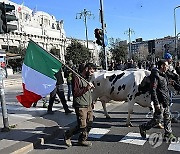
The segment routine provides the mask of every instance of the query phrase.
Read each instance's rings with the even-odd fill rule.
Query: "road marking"
[[[9,80],[4,80],[4,87],[6,87],[18,85],[22,85],[22,79],[7,79]]]
[[[178,100],[180,98],[178,97],[173,97],[173,100]]]
[[[132,144],[139,145],[144,145],[144,144],[147,140],[148,139],[143,139],[140,134],[141,133],[135,133],[129,132],[126,136],[122,138],[119,142],[124,143]],[[149,136],[148,134],[147,137]]]
[[[90,130],[89,137],[94,138],[100,138],[109,132],[111,130],[107,129],[95,128],[93,128]]]
[[[27,114],[9,114],[9,116],[14,117],[20,118],[28,120],[36,117],[30,116]]]
[[[179,151],[180,153],[180,142],[179,141],[176,143],[171,143],[168,148],[168,150],[175,151]]]

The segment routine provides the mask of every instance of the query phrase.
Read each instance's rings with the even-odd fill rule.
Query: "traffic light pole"
[[[6,33],[7,37],[7,52],[9,52],[9,33]],[[6,59],[7,64],[6,62],[5,73],[6,73],[5,75],[6,79],[8,77],[7,68],[8,63]]]
[[[2,112],[3,120],[4,128],[2,128],[2,131],[6,132],[10,130],[9,127],[8,117],[6,105],[5,100],[5,94],[4,89],[3,78],[4,74],[3,76],[3,70],[4,69],[0,68],[0,96],[1,104]]]
[[[102,45],[103,49],[104,57],[105,69],[108,70],[107,59],[107,53],[105,48],[104,37],[104,33],[105,29],[104,20],[103,7],[103,0],[100,0],[100,17],[102,26],[103,38],[103,43],[102,41],[103,47]]]

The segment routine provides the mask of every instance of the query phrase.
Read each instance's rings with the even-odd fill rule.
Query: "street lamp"
[[[176,45],[177,43],[176,47],[177,45],[177,51],[179,54],[179,52],[178,48],[179,50],[178,45],[180,33],[179,32],[176,36],[177,38]],[[177,56],[177,58],[178,58],[178,57]]]
[[[132,56],[130,55],[132,55],[131,50],[131,34],[136,32],[133,31],[135,30],[133,30],[129,28],[124,34],[127,34],[129,38],[129,54],[128,55],[131,60]]]
[[[176,9],[180,7],[180,4],[178,7],[177,5],[174,9],[174,24],[175,28],[174,26],[175,30],[175,53],[177,53],[177,59],[178,57],[177,44],[177,36],[176,32],[177,34],[176,29],[176,14],[175,13]]]
[[[85,32],[87,44],[87,49],[88,47],[88,36],[87,23],[87,16],[90,18],[92,15],[94,19],[94,14],[91,13],[91,11],[87,11],[85,8],[82,12],[76,14],[76,19],[82,19],[82,17],[85,24]]]

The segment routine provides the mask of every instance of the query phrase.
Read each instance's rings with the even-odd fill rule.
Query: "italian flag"
[[[22,67],[22,74],[23,94],[18,96],[16,96],[17,100],[25,107],[29,108],[35,102],[36,102],[47,95],[52,91],[54,90],[56,83],[56,79],[54,75],[61,69],[62,65],[62,63],[54,57],[41,47],[31,40],[30,41],[27,48],[25,58]]]

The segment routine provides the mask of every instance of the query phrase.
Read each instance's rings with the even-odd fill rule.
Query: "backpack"
[[[147,93],[145,92],[150,91],[151,79],[150,74],[149,76],[145,76],[142,81],[139,85],[138,87],[138,91],[142,93]]]

